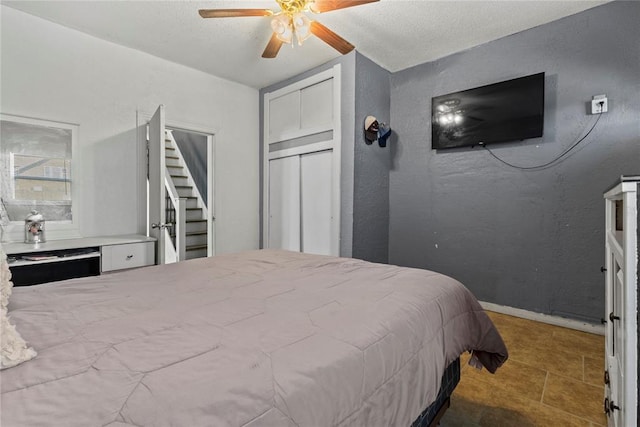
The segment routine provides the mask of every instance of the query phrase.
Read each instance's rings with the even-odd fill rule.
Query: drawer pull
[[[133,258],[133,255],[127,255],[126,258],[126,260],[129,260]]]

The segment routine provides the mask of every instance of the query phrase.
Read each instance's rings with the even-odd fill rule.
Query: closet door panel
[[[269,161],[269,236],[268,247],[296,251],[300,251],[300,156],[292,156]]]
[[[300,125],[301,129],[315,129],[319,127],[326,128],[333,128],[333,79],[329,79],[305,88],[300,91],[300,108],[301,112]]]
[[[338,255],[331,253],[332,221],[332,160],[333,156],[332,149],[314,153],[302,155],[300,160],[301,174],[301,204],[302,252],[326,255]]]
[[[300,105],[300,91],[294,91],[273,99],[269,103],[269,141],[280,141],[288,133],[294,132],[300,130],[300,116],[301,112]]]

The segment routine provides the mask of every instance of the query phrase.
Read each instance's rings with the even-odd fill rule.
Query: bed
[[[69,426],[392,426],[429,425],[433,416],[442,409],[450,390],[444,393],[443,372],[455,372],[460,353],[473,351],[471,360],[494,373],[507,359],[507,349],[494,326],[472,294],[456,280],[434,272],[349,259],[274,250],[259,250],[26,287],[14,287],[9,304],[9,318],[38,356],[1,372],[2,410],[0,425],[9,426],[62,424]]]

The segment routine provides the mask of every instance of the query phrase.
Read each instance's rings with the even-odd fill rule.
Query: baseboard
[[[605,330],[604,325],[599,325],[561,317],[532,312],[527,310],[480,301],[481,306],[486,310],[517,317],[540,322],[562,327],[568,328],[594,334],[605,335]]]

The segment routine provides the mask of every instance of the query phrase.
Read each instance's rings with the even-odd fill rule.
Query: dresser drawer
[[[101,271],[104,272],[150,265],[155,264],[155,242],[143,242],[139,243],[135,243],[114,245],[102,246],[101,263]]]

